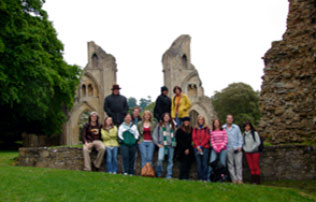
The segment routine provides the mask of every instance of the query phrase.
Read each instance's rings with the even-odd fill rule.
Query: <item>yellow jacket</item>
[[[119,146],[118,139],[118,131],[116,126],[115,126],[109,130],[104,130],[102,127],[101,132],[101,137],[106,148],[107,145],[108,146]]]
[[[191,103],[188,97],[183,93],[181,93],[180,104],[178,112],[178,118],[190,117],[189,116],[189,110],[191,107]],[[175,96],[172,98],[171,113],[172,118],[176,118],[176,101]]]

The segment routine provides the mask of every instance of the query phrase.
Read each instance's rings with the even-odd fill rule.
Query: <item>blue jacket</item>
[[[227,148],[227,150],[237,150],[237,148],[242,148],[243,144],[243,137],[240,129],[238,125],[234,124],[232,124],[232,126],[229,130],[228,128],[226,124],[222,127],[226,130],[228,139]]]

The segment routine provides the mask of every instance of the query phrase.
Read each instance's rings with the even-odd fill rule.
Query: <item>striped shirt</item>
[[[211,143],[212,147],[216,153],[218,153],[222,150],[226,149],[227,141],[227,134],[225,129],[223,130],[216,130],[211,132]]]

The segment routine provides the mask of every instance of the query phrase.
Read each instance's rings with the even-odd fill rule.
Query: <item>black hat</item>
[[[182,120],[184,121],[182,122],[186,121],[190,121],[190,117],[184,117]]]
[[[115,84],[115,86],[114,84],[111,90],[117,90],[115,89],[120,90],[121,89],[119,85]]]
[[[168,91],[168,88],[166,86],[162,86],[164,87],[161,87],[161,92],[166,91]]]

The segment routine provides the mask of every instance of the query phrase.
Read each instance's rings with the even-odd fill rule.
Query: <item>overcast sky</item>
[[[182,34],[188,34],[192,37],[191,46],[191,60],[199,72],[206,95],[210,96],[226,87],[232,82],[244,82],[249,84],[256,90],[260,90],[264,66],[261,58],[270,47],[272,41],[280,40],[286,29],[286,19],[288,11],[288,0],[223,0],[219,1],[211,0],[132,0],[65,0],[47,0],[44,7],[53,23],[59,38],[64,43],[64,59],[71,64],[77,64],[83,68],[87,63],[87,41],[94,41],[106,51],[116,58],[118,66],[118,82],[122,87],[122,94],[128,97],[132,96],[138,98],[152,96],[154,100],[160,92],[160,88],[163,84],[162,62],[161,64],[162,55],[171,45],[174,40]]]

